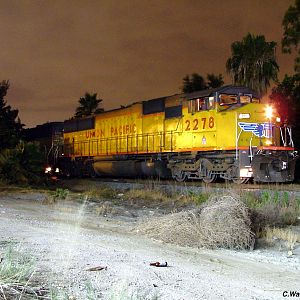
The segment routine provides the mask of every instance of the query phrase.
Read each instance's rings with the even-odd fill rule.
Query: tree
[[[191,79],[189,75],[186,75],[183,79],[183,83],[182,92],[185,93],[190,93],[192,92],[206,89],[206,85],[203,77],[197,73],[193,73],[192,75],[191,73]]]
[[[295,6],[291,5],[286,12],[284,16],[282,24],[283,26],[284,32],[282,42],[282,49],[284,53],[291,53],[292,51],[292,46],[293,48],[294,46],[298,53],[298,55],[295,60],[295,71],[299,73],[300,73],[300,48],[298,48],[300,41],[300,0],[295,0]]]
[[[278,83],[276,87],[273,88],[270,97],[272,101],[276,106],[282,120],[287,124],[291,125],[296,126],[298,122],[298,117],[300,110],[300,74],[296,74],[292,76],[285,75],[283,81]]]
[[[283,81],[277,84],[277,86],[272,89],[272,93],[270,96],[271,99],[279,113],[282,120],[285,124],[292,126],[293,130],[293,138],[296,148],[300,147],[300,128],[299,124],[300,112],[300,74],[296,74],[292,76],[285,75]]]
[[[275,52],[276,44],[274,41],[270,42],[266,42],[265,38],[262,34],[257,36],[249,33],[242,39],[244,40],[232,43],[231,48],[231,57],[227,59],[226,66],[227,72],[231,75],[234,83],[237,84],[249,87],[261,93],[265,93],[270,85],[271,80],[277,82],[277,76],[279,69],[279,67],[276,61]]]
[[[216,88],[220,87],[224,85],[224,82],[222,74],[214,75],[216,74],[210,73],[212,74],[207,74],[207,81],[208,79],[207,84],[208,88]]]
[[[18,110],[12,109],[10,105],[8,105],[4,99],[7,94],[9,87],[9,81],[3,80],[0,84],[0,149],[9,148],[13,148],[18,144],[22,129],[23,125],[18,117]]]
[[[88,93],[85,93],[85,96],[80,98],[79,101],[79,105],[76,109],[75,116],[75,118],[79,118],[92,115],[93,114],[100,113],[104,111],[104,109],[98,107],[99,105],[102,101],[102,99],[97,99],[97,93],[92,94]]]
[[[32,184],[37,183],[41,183],[43,180],[41,176],[43,172],[44,166],[44,158],[38,143],[27,142],[29,143],[21,142],[12,149],[2,149],[0,152],[0,181],[11,183]]]
[[[207,81],[205,81],[203,77],[199,74],[198,73],[194,73],[190,75],[186,75],[183,79],[183,85],[181,89],[183,93],[189,93],[197,91],[205,90],[205,89],[221,87],[224,83],[222,74],[217,75],[211,74],[207,74]]]
[[[299,124],[300,114],[300,73],[295,73],[297,74],[291,76],[285,75],[285,76],[282,82],[278,83],[278,85],[272,89],[272,93],[270,97],[275,105],[281,117],[282,121],[292,127],[292,131],[293,141],[296,149],[299,149],[300,145],[300,128]],[[298,160],[296,164],[295,177],[298,182],[300,178],[300,165]]]

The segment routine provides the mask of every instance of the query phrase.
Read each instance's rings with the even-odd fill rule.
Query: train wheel
[[[184,171],[177,169],[175,170],[174,170],[173,174],[173,178],[178,182],[183,182],[187,179],[187,175]]]
[[[246,177],[241,177],[239,178],[234,178],[232,179],[233,183],[238,184],[245,184],[249,182],[250,178]]]
[[[208,183],[206,184],[212,183],[217,179],[217,175],[215,174],[213,174],[209,171],[208,171],[206,176],[202,178],[203,182]]]

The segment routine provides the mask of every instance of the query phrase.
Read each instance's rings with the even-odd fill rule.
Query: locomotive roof
[[[217,93],[232,94],[251,94],[255,97],[260,98],[259,94],[255,91],[249,88],[241,86],[227,85],[228,86],[223,86],[218,88],[202,90],[203,91],[198,91],[190,93],[186,93],[185,96],[188,99],[202,98],[205,97],[213,96]]]

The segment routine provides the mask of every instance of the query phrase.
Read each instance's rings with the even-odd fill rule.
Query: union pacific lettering
[[[105,133],[103,129],[97,129],[95,130],[90,130],[86,131],[86,139],[99,138],[100,138],[104,137]]]
[[[111,127],[111,136],[121,135],[132,134],[136,133],[137,129],[136,124],[125,124],[127,125],[123,125],[115,127]]]

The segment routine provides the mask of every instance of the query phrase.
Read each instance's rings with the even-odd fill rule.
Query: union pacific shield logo
[[[239,127],[244,131],[247,132],[253,132],[254,135],[260,137],[272,138],[272,124],[268,123],[254,123],[238,122]]]

